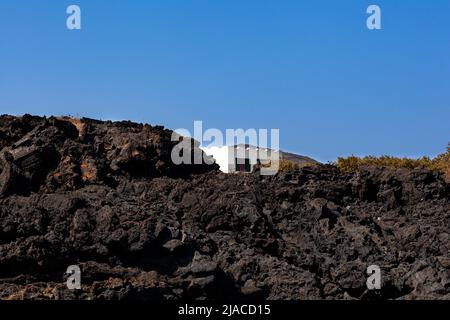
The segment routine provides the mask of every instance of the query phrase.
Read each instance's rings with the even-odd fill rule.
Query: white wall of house
[[[245,159],[249,159],[250,163],[250,171],[252,171],[255,164],[257,164],[258,158],[262,164],[270,164],[270,160],[278,160],[279,152],[264,148],[260,148],[252,146],[238,145],[240,146],[229,146],[217,147],[203,148],[204,152],[208,155],[213,157],[216,161],[219,166],[221,171],[227,173],[231,173],[236,172],[236,159],[238,159],[238,163],[245,164]]]
[[[228,173],[229,167],[229,147],[227,146],[223,146],[221,147],[215,147],[203,148],[203,150],[207,155],[211,156],[216,160],[216,164],[220,165],[220,170],[223,172]]]

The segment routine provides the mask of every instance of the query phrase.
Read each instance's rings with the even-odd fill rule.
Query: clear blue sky
[[[443,151],[450,140],[450,0],[375,0],[371,1],[353,0],[338,1],[308,0],[160,0],[156,1],[74,0],[1,0],[0,5],[0,113],[60,115],[67,114],[106,119],[126,119],[163,125],[173,129],[181,127],[191,129],[195,120],[203,120],[206,127],[227,128],[280,128],[282,149],[312,156],[323,161],[333,160],[342,155],[389,154],[403,156],[435,155]],[[369,31],[366,27],[366,9],[370,3],[381,6],[383,31]],[[66,27],[66,7],[75,3],[82,8],[82,31],[69,31]]]

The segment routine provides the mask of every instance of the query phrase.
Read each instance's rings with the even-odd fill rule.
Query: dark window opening
[[[235,168],[237,172],[251,172],[251,166],[250,159],[246,158],[247,159],[241,159],[235,158]]]

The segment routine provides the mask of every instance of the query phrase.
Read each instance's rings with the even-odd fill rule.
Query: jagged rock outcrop
[[[113,123],[84,119],[1,116],[0,122],[0,299],[284,299],[450,299],[450,188],[440,174],[421,170],[368,169],[355,174],[343,174],[333,166],[305,168],[268,177],[255,174],[222,174],[216,166],[202,165],[175,166],[171,162],[171,130],[126,122]],[[65,270],[70,265],[79,265],[82,271],[82,290],[67,290]],[[376,264],[382,268],[382,290],[368,291],[366,268]]]

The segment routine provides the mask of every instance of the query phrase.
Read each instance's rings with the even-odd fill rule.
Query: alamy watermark
[[[71,5],[67,7],[66,12],[69,15],[66,21],[66,25],[67,29],[72,30],[80,30],[81,28],[81,8],[77,5]]]
[[[372,4],[367,7],[366,14],[370,15],[366,21],[366,25],[369,30],[382,30],[381,19],[381,9],[379,5]],[[67,18],[66,23],[67,29],[72,30],[81,30],[81,10],[80,6],[73,4],[67,7],[66,12],[69,16]]]
[[[367,268],[367,274],[369,277],[367,280],[367,288],[370,290],[381,290],[381,268],[376,265],[372,265]]]
[[[66,274],[70,274],[66,282],[67,288],[70,290],[80,290],[81,288],[81,270],[79,266],[77,265],[72,265],[67,268],[66,273]]]
[[[171,154],[171,160],[175,165],[188,164],[200,164],[205,163],[210,165],[214,163],[214,159],[206,154],[199,147],[205,148],[218,147],[225,147],[231,149],[231,153],[230,159],[237,162],[253,159],[261,164],[260,169],[261,175],[273,175],[277,173],[279,169],[280,154],[279,147],[279,129],[257,129],[251,128],[246,130],[242,129],[226,129],[225,134],[220,130],[216,128],[211,128],[204,130],[202,121],[194,121],[194,131],[193,135],[189,130],[183,128],[175,130],[172,135],[172,141],[178,142],[173,148]],[[192,147],[196,144],[196,149]]]
[[[367,14],[371,14],[370,15],[367,19],[366,24],[368,29],[371,30],[381,30],[382,26],[381,25],[381,10],[380,6],[376,5],[371,5],[366,9]]]

